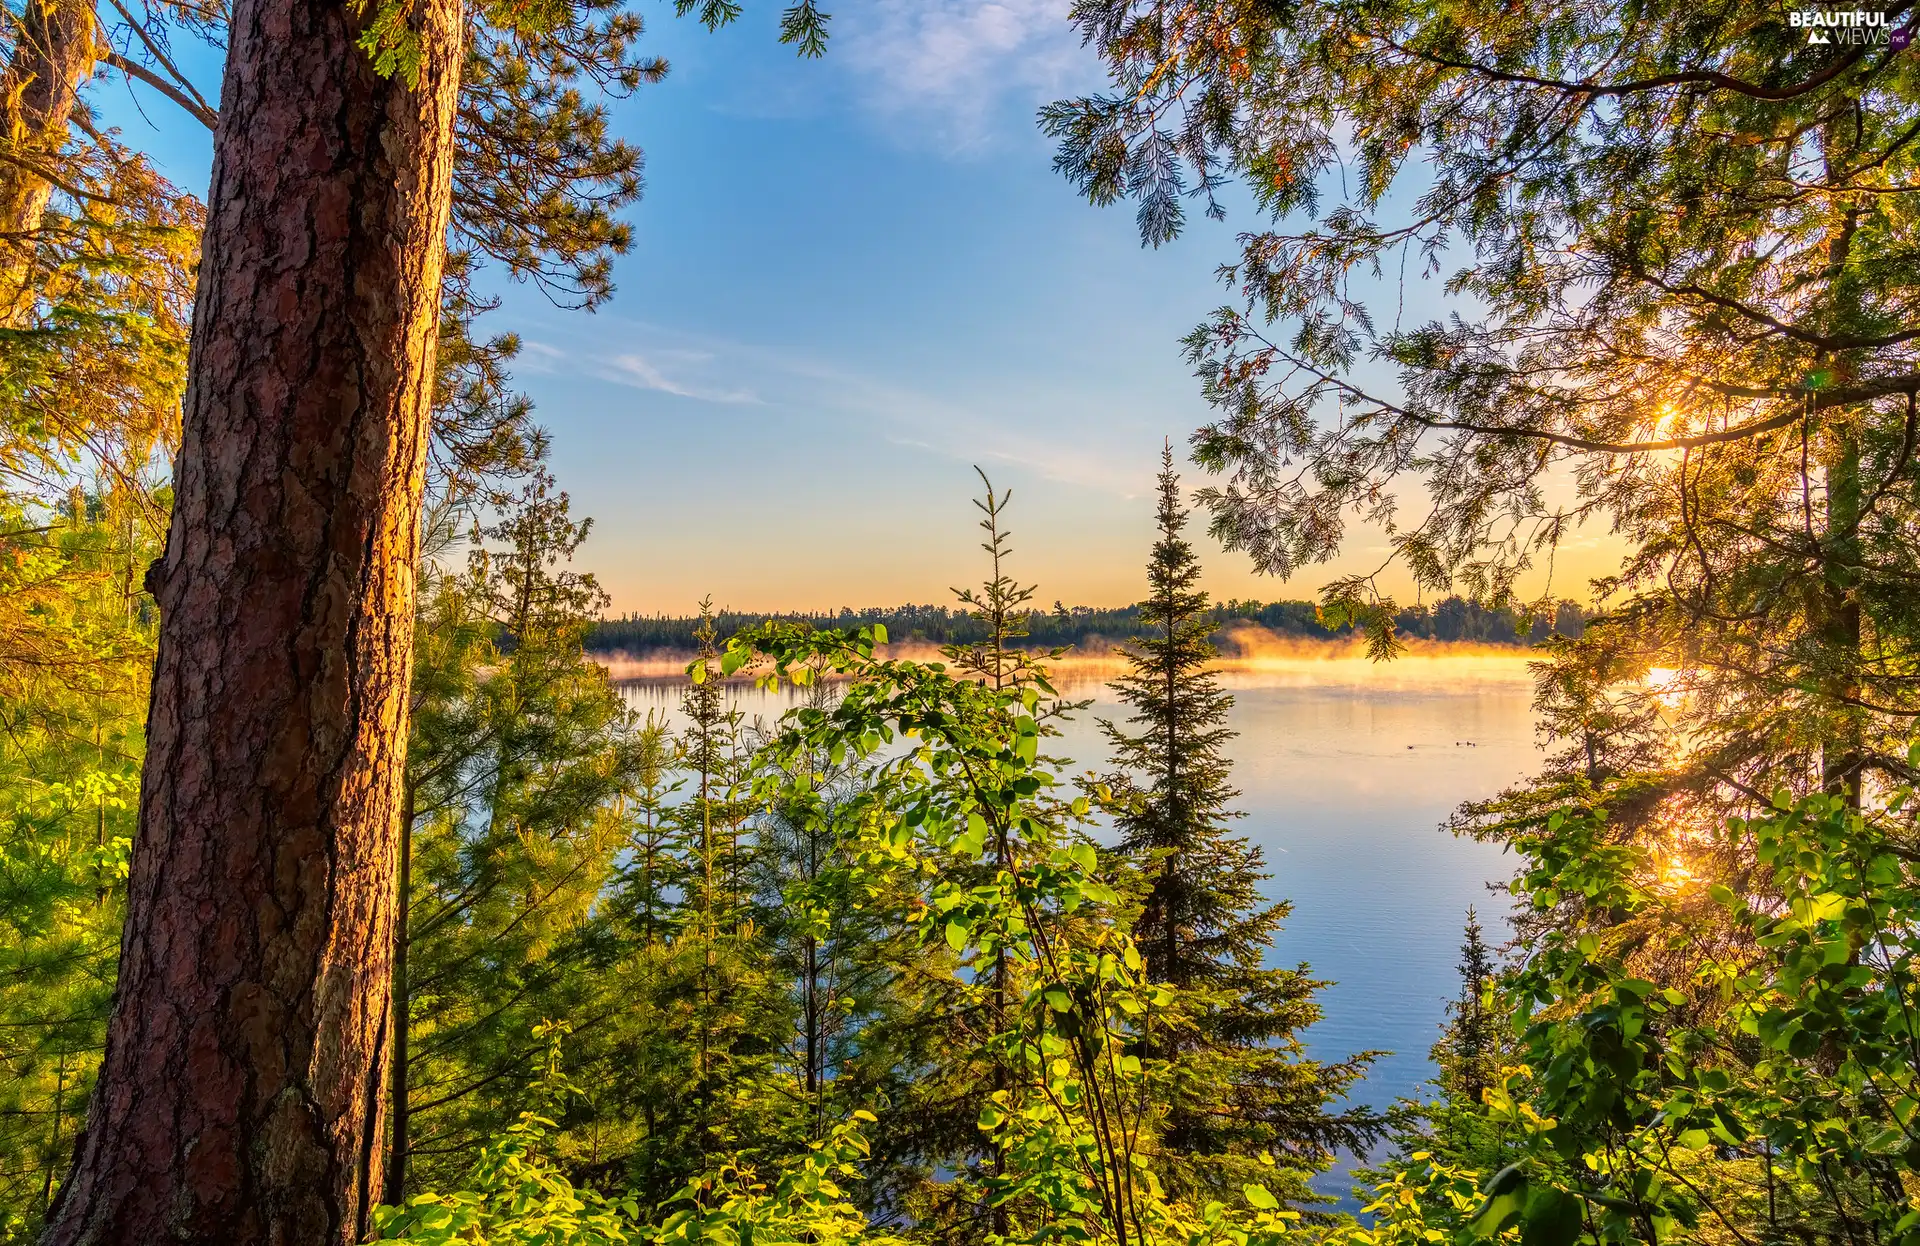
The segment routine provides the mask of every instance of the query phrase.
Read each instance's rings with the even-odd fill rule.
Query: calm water
[[[1321,994],[1325,1018],[1305,1036],[1314,1054],[1332,1058],[1367,1049],[1386,1049],[1357,1097],[1380,1106],[1414,1092],[1432,1071],[1426,1056],[1458,983],[1454,968],[1466,909],[1476,905],[1490,936],[1501,937],[1508,898],[1486,885],[1507,878],[1511,862],[1497,849],[1446,835],[1436,827],[1462,801],[1491,794],[1536,768],[1528,671],[1521,657],[1411,657],[1382,668],[1358,659],[1277,658],[1239,664],[1222,673],[1236,700],[1230,721],[1242,829],[1267,855],[1270,894],[1294,906],[1274,953],[1274,963],[1305,963],[1330,984]],[[1105,747],[1095,720],[1122,713],[1100,683],[1112,670],[1091,661],[1063,671],[1063,692],[1097,701],[1068,725],[1049,751],[1072,758],[1076,769],[1105,768]],[[622,684],[633,706],[676,714],[680,688],[657,680]],[[747,685],[734,688],[735,704],[750,717],[775,718],[788,702]]]

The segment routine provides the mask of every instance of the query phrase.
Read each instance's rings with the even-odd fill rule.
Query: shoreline
[[[1384,664],[1371,660],[1360,638],[1322,639],[1282,635],[1259,628],[1237,628],[1222,638],[1220,657],[1209,668],[1225,675],[1319,668],[1340,667],[1350,676],[1362,669],[1389,673],[1406,663],[1510,664],[1516,667],[1541,660],[1541,652],[1534,646],[1407,638],[1405,654]],[[685,670],[697,657],[690,651],[655,650],[636,655],[622,651],[588,652],[587,656],[606,670],[616,684],[679,684],[688,682]],[[1083,683],[1092,678],[1122,674],[1130,665],[1119,645],[1108,645],[1097,651],[1073,650],[1045,665],[1065,682]],[[946,661],[937,646],[920,642],[904,642],[880,647],[879,654],[889,660]],[[750,684],[757,676],[745,669],[721,681],[728,684]]]

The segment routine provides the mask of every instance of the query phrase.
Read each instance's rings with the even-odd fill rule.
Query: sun
[[[1676,708],[1684,698],[1685,690],[1679,683],[1681,673],[1678,669],[1658,666],[1649,669],[1643,683],[1666,708]]]
[[[1672,851],[1663,859],[1659,871],[1659,882],[1666,889],[1672,892],[1684,891],[1697,877],[1688,865],[1685,858],[1678,851]]]

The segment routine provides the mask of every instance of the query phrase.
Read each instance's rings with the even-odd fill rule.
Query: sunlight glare
[[[1660,884],[1665,888],[1676,893],[1684,890],[1696,880],[1696,876],[1686,863],[1686,859],[1677,851],[1670,851],[1661,866],[1659,876]]]
[[[1665,708],[1676,708],[1684,698],[1684,689],[1679,686],[1680,670],[1673,668],[1655,666],[1648,670],[1644,683]]]

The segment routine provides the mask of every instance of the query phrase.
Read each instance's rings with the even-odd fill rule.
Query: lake
[[[1236,698],[1228,725],[1240,734],[1230,745],[1243,832],[1267,855],[1269,894],[1294,906],[1273,954],[1273,963],[1305,963],[1329,984],[1320,996],[1325,1018],[1305,1035],[1309,1050],[1328,1059],[1367,1049],[1386,1049],[1356,1097],[1380,1107],[1415,1092],[1432,1071],[1427,1055],[1459,986],[1455,968],[1466,909],[1475,905],[1492,941],[1504,940],[1508,896],[1486,885],[1507,879],[1513,862],[1496,847],[1452,837],[1437,827],[1460,802],[1490,795],[1538,767],[1531,711],[1532,683],[1523,653],[1453,651],[1377,665],[1342,647],[1304,645],[1222,665],[1222,681]],[[1105,744],[1095,720],[1122,713],[1103,684],[1119,667],[1094,659],[1063,665],[1060,688],[1075,699],[1096,698],[1048,747],[1081,769],[1106,767]],[[676,712],[681,688],[656,678],[620,684],[634,708]],[[747,717],[775,718],[788,697],[735,684],[729,690]],[[1337,1175],[1322,1189],[1342,1190]]]

